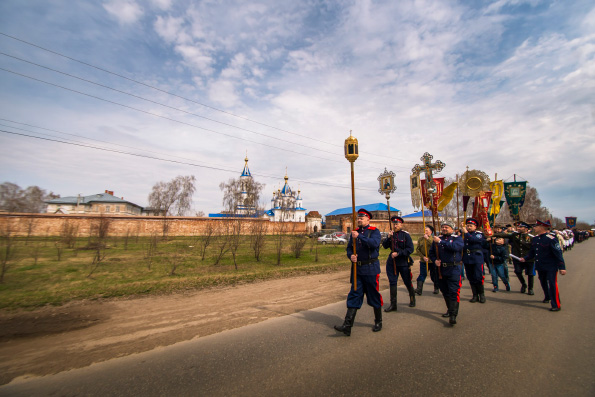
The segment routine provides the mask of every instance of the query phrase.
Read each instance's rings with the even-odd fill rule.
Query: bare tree
[[[253,250],[255,259],[260,262],[261,255],[264,249],[266,241],[266,237],[267,225],[264,221],[254,221],[252,224],[250,237],[251,239],[251,246]]]
[[[281,264],[281,258],[285,239],[286,235],[286,222],[277,222],[275,225],[274,237],[274,241],[276,257],[276,264],[279,265]]]
[[[151,266],[155,255],[157,251],[158,243],[157,235],[156,233],[152,233],[148,241],[148,242],[143,245],[144,249],[144,259],[146,260],[148,270],[151,270]]]
[[[0,185],[0,209],[9,212],[37,213],[44,212],[46,207],[45,201],[60,197],[52,193],[46,193],[46,191],[36,186],[31,186],[25,189],[21,189],[17,184],[6,182]]]
[[[231,221],[229,239],[229,248],[233,258],[235,269],[238,270],[238,264],[237,266],[236,256],[237,252],[242,240],[242,223],[241,219],[235,219]]]
[[[190,210],[191,206],[192,197],[195,191],[195,182],[196,180],[194,176],[178,176],[168,182],[159,182],[154,185],[151,192],[148,197],[149,205],[153,207],[159,211],[163,211],[165,215],[170,215],[183,216]]]
[[[194,176],[178,176],[168,182],[159,182],[154,185],[151,192],[148,197],[149,205],[163,215],[163,222],[162,233],[163,237],[167,236],[169,228],[169,223],[167,217],[172,215],[181,216],[185,215],[190,209],[193,194],[195,190],[195,182],[196,180]]]
[[[78,234],[78,226],[69,220],[65,220],[62,224],[60,234],[61,238],[61,242],[69,248],[74,248]]]
[[[230,249],[230,241],[229,237],[230,231],[230,223],[223,223],[217,230],[217,235],[216,239],[217,245],[217,252],[215,256],[215,261],[214,266],[218,265],[223,257]]]
[[[205,228],[205,234],[202,236],[200,244],[201,261],[204,260],[207,248],[212,243],[214,238],[215,230],[214,226],[209,222],[208,222]]]
[[[1,265],[0,274],[0,283],[4,283],[5,275],[9,268],[10,268],[11,262],[14,258],[16,253],[16,248],[12,228],[7,222],[0,232],[0,267]]]
[[[86,278],[91,278],[92,274],[94,273],[106,256],[107,243],[106,243],[109,233],[111,223],[110,219],[102,215],[100,215],[92,225],[91,232],[93,237],[91,246],[95,252],[91,266],[91,269]]]
[[[307,237],[303,234],[300,233],[298,234],[293,233],[291,237],[291,246],[292,252],[293,252],[296,259],[300,258],[302,251],[304,247],[307,242]],[[294,224],[293,222],[292,227],[294,233],[297,226],[295,223]]]
[[[257,182],[251,177],[245,177],[236,179],[230,178],[227,183],[222,182],[219,186],[223,193],[223,206],[226,212],[230,214],[237,214],[249,217],[255,217],[260,209],[259,207],[260,195],[265,185]]]

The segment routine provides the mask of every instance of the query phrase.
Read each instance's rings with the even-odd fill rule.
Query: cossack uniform
[[[364,294],[367,298],[367,303],[374,308],[375,318],[375,324],[373,331],[380,331],[382,327],[382,312],[381,310],[383,303],[382,297],[379,292],[379,286],[380,266],[378,258],[381,239],[380,231],[375,227],[369,225],[368,223],[372,216],[366,209],[358,209],[358,217],[368,217],[368,222],[355,230],[358,234],[355,240],[357,260],[356,265],[357,283],[354,289],[354,282],[353,271],[351,274],[350,280],[352,287],[347,298],[347,312],[343,326],[335,326],[336,330],[344,333],[345,335],[350,336],[351,331],[357,311],[363,304]],[[353,245],[354,239],[351,235],[346,248],[347,257],[351,260],[352,255],[354,254]]]
[[[558,271],[566,269],[562,251],[555,235],[548,233],[544,233],[534,237],[533,236],[531,249],[528,254],[524,257],[525,261],[534,259],[535,267],[538,273],[539,280],[544,293],[544,303],[551,302],[552,311],[556,311],[560,310],[560,299],[557,280]],[[550,227],[550,221],[542,222],[537,219],[537,225],[542,225],[545,227]]]
[[[386,262],[386,270],[389,281],[390,295],[390,306],[384,311],[388,312],[397,310],[397,287],[399,275],[400,275],[409,293],[410,299],[410,307],[415,307],[415,292],[412,283],[412,273],[410,267],[412,263],[410,256],[414,250],[413,242],[408,232],[400,230],[393,233],[382,241],[382,246],[386,249],[391,249]],[[392,224],[402,224],[404,220],[400,217],[394,215],[391,219]],[[397,253],[397,257],[393,257],[392,253]]]
[[[463,248],[463,241],[461,237],[453,234],[443,234],[439,236],[440,242],[434,242],[429,253],[429,259],[434,262],[439,270],[439,286],[442,293],[448,310],[442,317],[450,317],[450,324],[455,324],[459,309],[461,281],[461,268],[460,264],[461,258],[461,252]],[[444,221],[443,225],[447,225],[450,229],[450,233],[452,233],[453,227],[452,223]]]
[[[534,295],[534,286],[535,266],[533,260],[528,260],[525,262],[521,262],[517,259],[513,259],[514,271],[521,284],[521,293],[528,292],[529,295]],[[511,253],[518,258],[522,258],[526,256],[530,250],[532,245],[531,238],[528,233],[515,232],[511,233],[495,233],[493,236],[507,238],[511,248]],[[523,228],[530,229],[530,225],[524,222],[520,222],[517,226]],[[523,270],[527,278],[527,282],[524,281]]]
[[[475,302],[485,303],[484,280],[483,268],[484,260],[483,247],[485,240],[483,233],[479,231],[470,232],[464,233],[463,238],[464,243],[462,260],[464,265],[468,280],[471,287],[473,296],[470,302],[474,303]],[[478,222],[473,218],[468,218],[465,224],[472,224],[477,226]]]

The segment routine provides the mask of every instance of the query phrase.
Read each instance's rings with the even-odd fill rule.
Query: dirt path
[[[258,322],[344,300],[349,288],[349,270],[337,272],[281,279],[173,295],[99,301],[87,301],[75,302],[59,307],[48,307],[29,312],[8,313],[0,312],[0,384],[5,384],[18,377],[50,374],[84,366],[122,356],[154,349]],[[380,290],[388,289],[388,283],[384,274],[381,278]]]

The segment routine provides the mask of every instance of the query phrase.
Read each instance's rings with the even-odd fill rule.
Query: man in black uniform
[[[566,274],[564,258],[557,237],[547,232],[551,228],[551,224],[549,220],[544,222],[537,220],[533,230],[537,235],[532,240],[532,245],[528,254],[521,259],[521,263],[531,259],[535,259],[535,266],[538,272],[540,282],[545,295],[543,302],[547,303],[551,301],[551,307],[550,311],[560,311],[560,299],[557,281],[557,276],[558,272],[562,275]]]
[[[432,248],[429,253],[429,257],[436,265],[439,271],[439,285],[447,306],[447,311],[442,317],[449,317],[449,323],[455,326],[458,313],[460,300],[461,274],[461,254],[464,244],[461,237],[453,234],[454,224],[448,221],[444,221],[441,226],[441,236],[434,236]]]
[[[486,303],[484,288],[483,264],[484,264],[483,246],[485,239],[483,233],[477,230],[478,221],[473,218],[467,218],[465,223],[462,227],[464,245],[462,261],[463,261],[473,296],[470,302],[475,302]]]
[[[519,222],[517,226],[518,233],[507,228],[507,232],[495,233],[493,236],[507,238],[511,247],[512,255],[521,258],[525,257],[529,252],[531,248],[531,241],[532,239],[528,232],[531,226],[524,222]],[[525,293],[528,289],[528,295],[534,295],[534,284],[535,268],[533,259],[523,262],[513,258],[514,271],[521,284],[521,293]],[[528,286],[523,276],[523,270],[527,276]]]
[[[402,230],[403,222],[403,218],[396,216],[391,216],[391,221],[394,229],[388,233],[388,237],[382,242],[382,247],[392,249],[386,261],[386,270],[390,286],[390,305],[384,312],[397,311],[397,286],[399,273],[409,293],[410,299],[409,307],[415,307],[416,303],[415,298],[415,292],[412,283],[412,275],[410,267],[410,255],[414,252],[413,242],[408,232]]]
[[[373,331],[378,333],[382,328],[382,297],[379,292],[379,283],[380,267],[378,258],[381,239],[380,231],[376,228],[368,224],[372,217],[371,213],[362,208],[358,210],[358,229],[352,231],[349,242],[346,249],[348,258],[357,265],[357,278],[356,289],[354,290],[353,271],[351,275],[351,283],[352,287],[347,298],[347,313],[344,322],[341,326],[333,326],[337,331],[341,332],[347,336],[350,336],[355,317],[358,309],[362,307],[364,295],[366,295],[368,305],[373,306],[375,317]],[[354,254],[353,247],[354,240],[356,243],[356,254]]]

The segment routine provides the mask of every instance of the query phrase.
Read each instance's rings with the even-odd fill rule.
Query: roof
[[[121,198],[112,195],[108,193],[102,193],[86,196],[70,196],[53,199],[45,202],[47,204],[71,204],[76,205],[77,203],[84,204],[89,204],[94,202],[98,202],[120,204],[130,204],[140,208],[142,207],[134,203],[124,200]]]
[[[422,211],[419,211],[417,212],[402,216],[402,218],[409,218],[418,217],[422,217]],[[423,216],[427,217],[431,217],[432,216],[432,212],[429,210],[425,210]],[[442,216],[442,214],[438,212],[438,216]]]
[[[388,206],[384,203],[372,203],[374,204],[369,204],[356,206],[356,210],[362,208],[366,209],[366,210],[371,212],[378,211],[388,211]],[[343,215],[348,214],[352,214],[353,210],[351,206],[343,208],[337,209],[325,215],[326,216]],[[391,206],[390,211],[398,212],[399,210]]]

